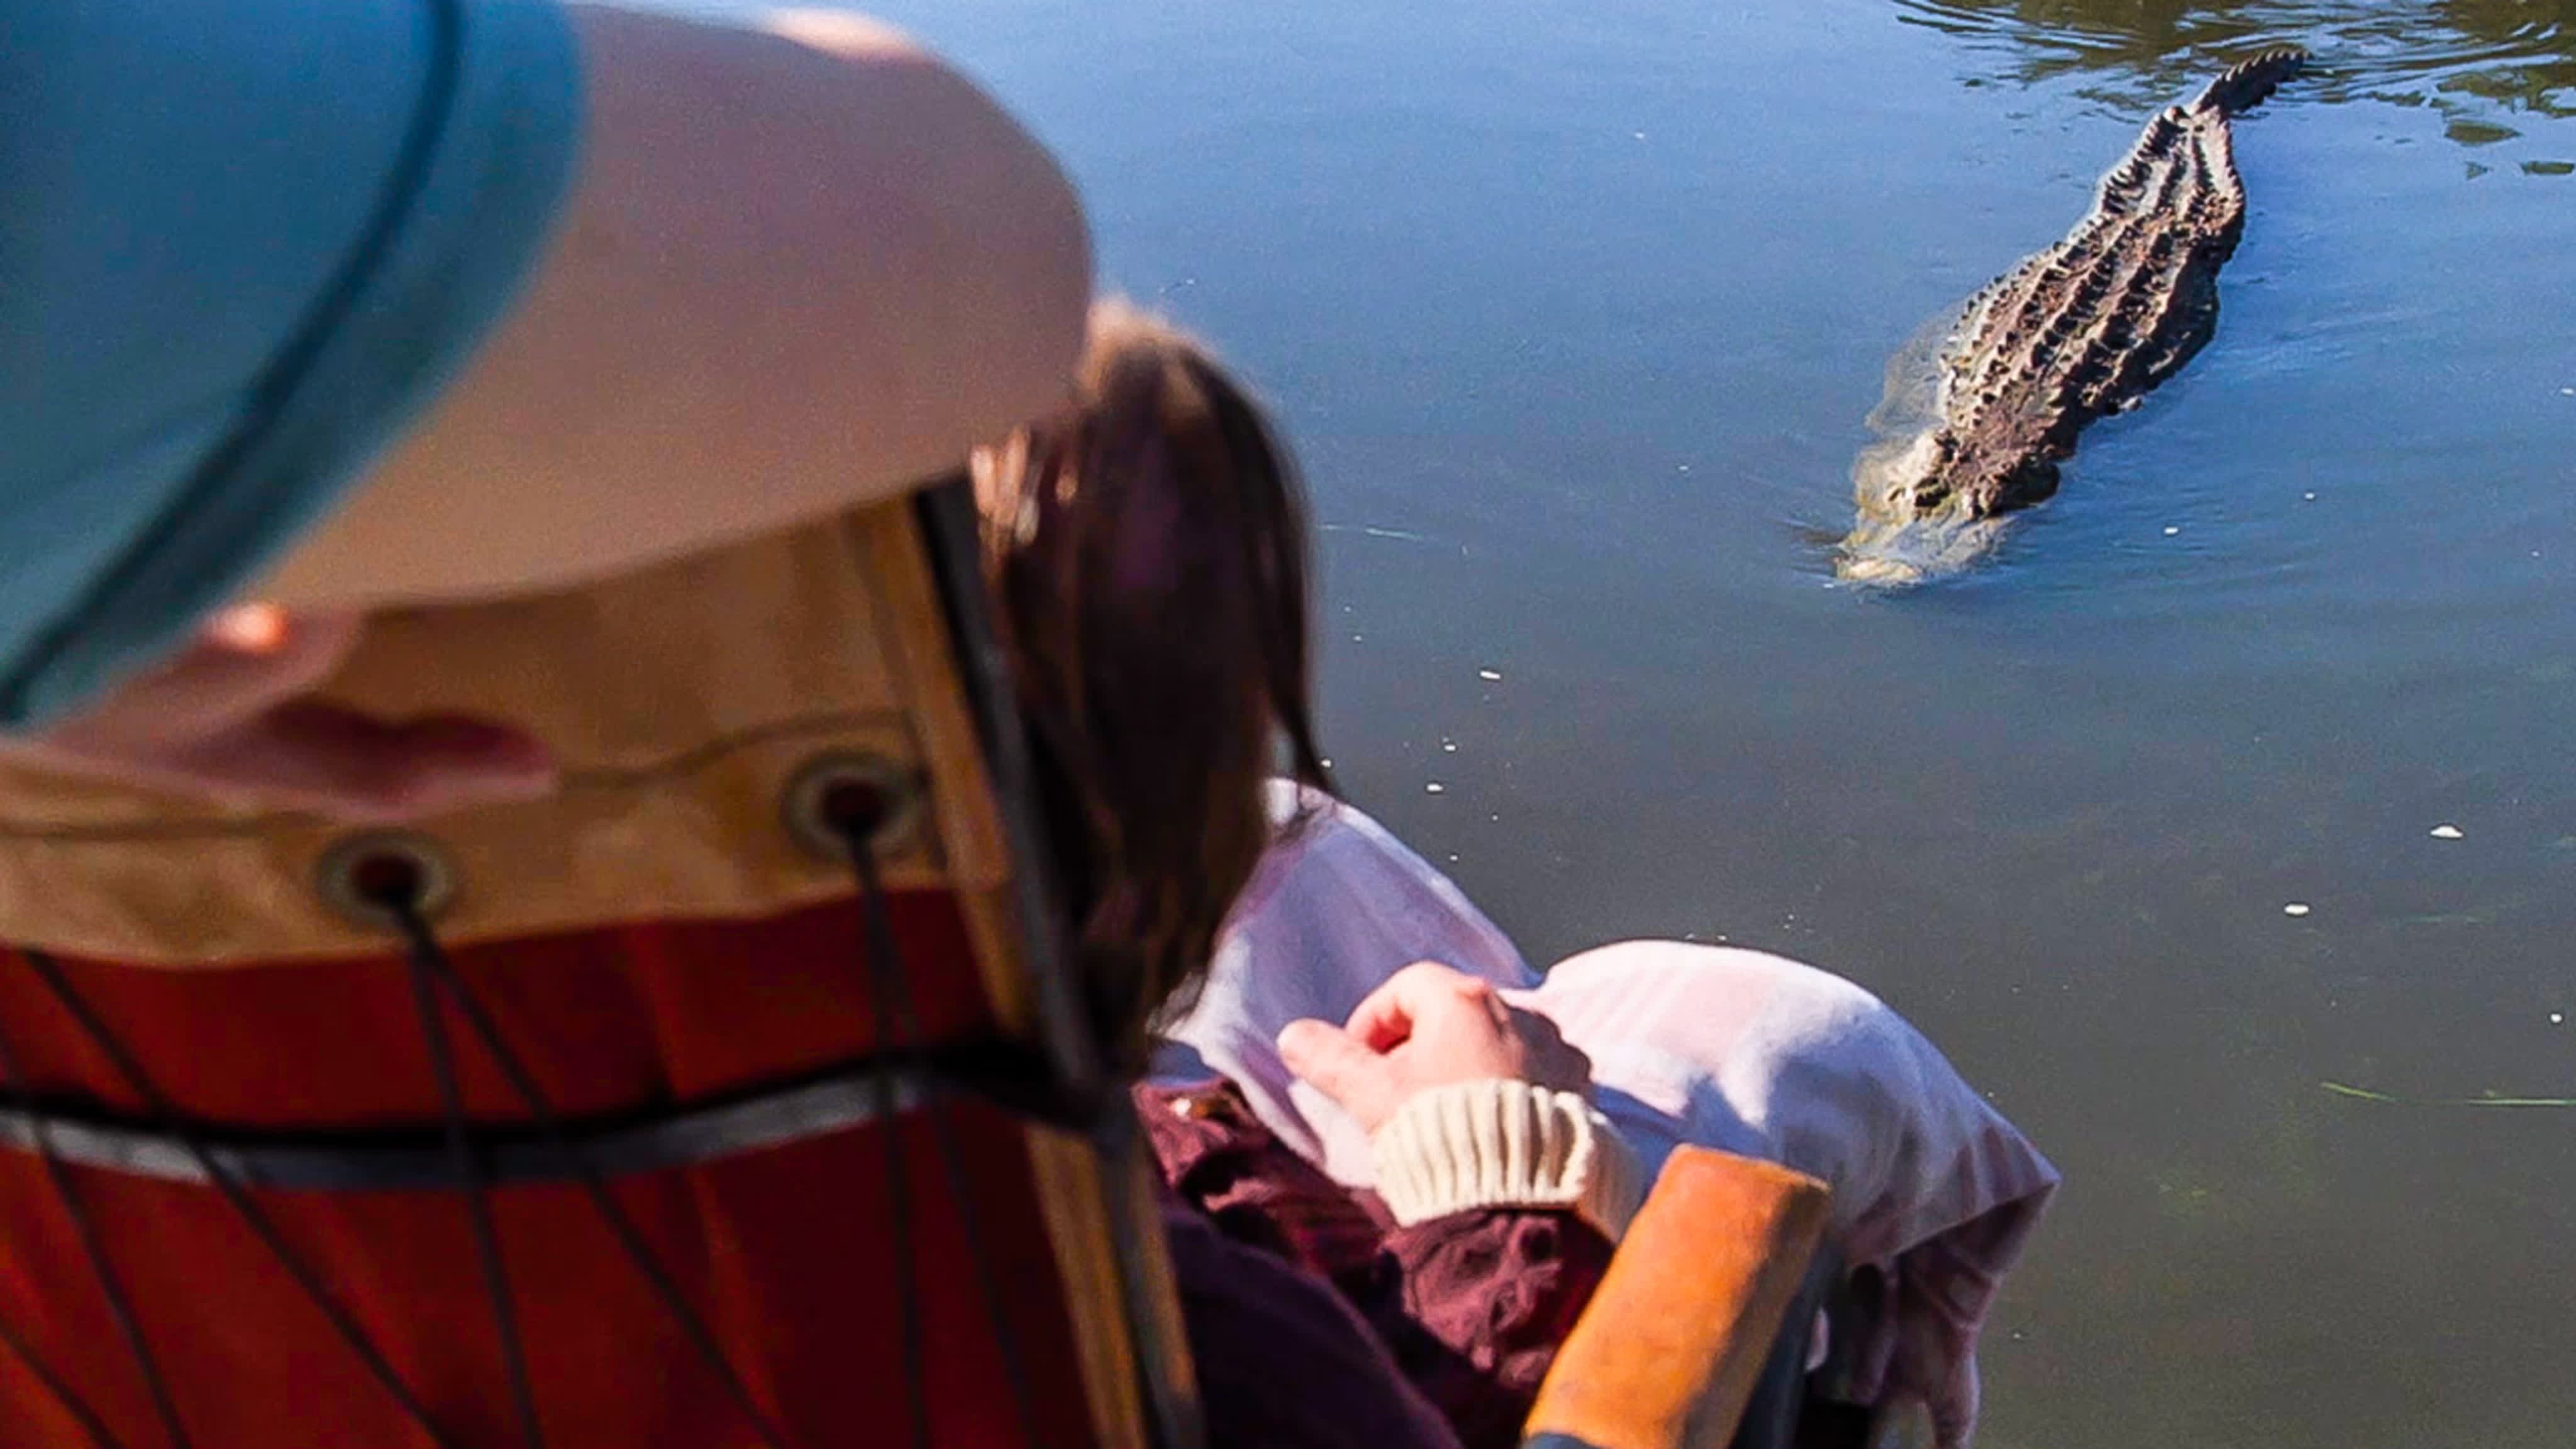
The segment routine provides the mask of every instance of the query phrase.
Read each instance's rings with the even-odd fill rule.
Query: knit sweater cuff
[[[1643,1166],[1610,1122],[1576,1093],[1557,1091],[1519,1080],[1483,1079],[1423,1090],[1406,1101],[1372,1136],[1376,1189],[1400,1225],[1408,1226],[1457,1212],[1498,1207],[1571,1209],[1616,1242],[1644,1197]]]

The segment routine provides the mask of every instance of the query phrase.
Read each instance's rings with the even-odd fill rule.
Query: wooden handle
[[[1557,1355],[1527,1423],[1525,1445],[1555,1449],[1726,1449],[1823,1234],[1829,1192],[1822,1182],[1770,1163],[1685,1145],[1675,1151],[1619,1247],[1594,1297]]]

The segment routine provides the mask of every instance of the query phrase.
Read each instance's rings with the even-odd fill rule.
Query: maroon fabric
[[[903,1118],[919,1320],[931,1350],[916,1384],[895,1351],[899,1301],[883,1123],[682,1168],[617,1178],[615,1196],[793,1449],[908,1443],[910,1404],[919,1397],[942,1449],[1071,1449],[1094,1444],[1075,1344],[1021,1123],[996,1108],[960,1099],[952,1118],[967,1180],[965,1200],[950,1190],[936,1142],[919,1116]],[[76,1167],[70,1171],[172,1387],[195,1449],[427,1449],[396,1407],[211,1189]],[[492,1200],[549,1449],[758,1449],[759,1439],[574,1186],[529,1183],[495,1189]],[[517,1447],[504,1371],[458,1193],[257,1191],[253,1194],[293,1248],[317,1269],[463,1449]],[[0,1148],[0,1319],[101,1414],[125,1449],[162,1449],[164,1441],[67,1213],[32,1155]],[[0,1449],[97,1449],[14,1352],[0,1347]],[[973,1267],[980,1254],[996,1278],[1033,1401],[1037,1433],[1021,1433],[1010,1376]],[[976,1236],[969,1240],[963,1202],[974,1204]]]
[[[525,1059],[558,1112],[571,1117],[701,1101],[861,1058],[878,1047],[856,900],[845,897],[769,917],[620,923],[449,948],[450,962]],[[170,970],[57,955],[62,973],[184,1116],[232,1128],[366,1129],[439,1121],[440,1104],[405,959],[392,945],[372,955]],[[886,896],[895,936],[908,962],[923,1041],[983,1036],[994,1028],[962,912],[948,891],[902,890]],[[0,1017],[33,1089],[136,1114],[144,1105],[11,950],[0,949]],[[478,1049],[458,1057],[468,1114],[484,1122],[524,1121],[525,1111],[507,1079]],[[451,1036],[467,1042],[463,1019],[451,1019]]]
[[[1090,1449],[1092,1416],[1025,1124],[995,1106],[965,1098],[951,1104],[963,1196],[920,1113],[614,1181],[613,1194],[762,1410],[796,1448],[907,1442],[916,1397],[941,1449]],[[454,950],[454,963],[562,1112],[636,1111],[705,1100],[859,1057],[877,1045],[857,903],[844,899],[762,920],[634,923]],[[421,1449],[427,1442],[213,1188],[73,1166],[65,1171],[164,1374],[195,1449]],[[182,971],[64,958],[55,964],[182,1112],[221,1129],[414,1127],[438,1121],[438,1099],[404,962],[389,955]],[[495,1188],[490,1201],[549,1449],[756,1449],[760,1439],[575,1185],[529,1181]],[[506,1376],[459,1191],[256,1189],[249,1193],[459,1446],[516,1445]],[[65,1202],[35,1155],[0,1145],[0,1449],[100,1449],[30,1364],[41,1360],[131,1449],[167,1443]],[[40,1097],[140,1111],[138,1098],[20,954],[0,949],[0,1031]],[[985,1035],[993,1018],[954,897],[914,890],[887,902],[929,1039]],[[895,1348],[901,1320],[888,1133],[903,1147],[919,1321],[931,1352],[915,1383]],[[461,1016],[447,1022],[470,1113],[487,1123],[525,1122],[526,1109]],[[998,1283],[1036,1426],[1022,1431],[1013,1374],[974,1269],[980,1255]]]
[[[1393,1227],[1374,1197],[1345,1190],[1272,1136],[1229,1082],[1193,1089],[1137,1088],[1138,1109],[1174,1194],[1225,1237],[1330,1281],[1374,1333],[1382,1355],[1446,1420],[1465,1449],[1511,1449],[1554,1355],[1606,1270],[1613,1247],[1599,1231],[1562,1210],[1490,1210],[1461,1213],[1409,1227]],[[1333,1378],[1352,1372],[1314,1343],[1328,1327],[1316,1309],[1279,1310],[1266,1319],[1228,1293],[1189,1281],[1193,1267],[1175,1231],[1175,1255],[1194,1338],[1210,1340],[1197,1357],[1212,1420],[1222,1407],[1262,1427],[1286,1423],[1300,1401],[1328,1403],[1380,1392],[1373,1383]],[[1240,1442],[1326,1445],[1358,1441],[1252,1438]],[[1382,1437],[1369,1442],[1391,1449],[1426,1441]],[[1257,1402],[1227,1407],[1220,1398],[1249,1393]],[[1215,1272],[1220,1262],[1202,1251],[1197,1268]],[[1238,1380],[1239,1364],[1260,1365],[1261,1373]],[[1284,1355],[1274,1345],[1292,1338],[1298,1347]]]
[[[799,1444],[898,1442],[917,1387],[943,1447],[1006,1449],[1026,1442],[970,1259],[979,1247],[1004,1285],[1044,1442],[1089,1444],[1082,1380],[1021,1124],[968,1101],[956,1117],[982,1241],[974,1245],[919,1119],[903,1119],[930,1382],[908,1385],[898,1356],[884,1123],[618,1181],[614,1191],[763,1408]],[[1158,1146],[1191,1155],[1171,1239],[1216,1444],[1287,1449],[1452,1449],[1454,1422],[1474,1447],[1509,1444],[1556,1340],[1608,1254],[1596,1234],[1554,1214],[1478,1213],[1396,1232],[1264,1133],[1230,1092],[1224,1114],[1188,1119],[1146,1096]],[[875,1045],[855,906],[845,900],[763,921],[635,924],[455,951],[455,962],[562,1110],[572,1115],[699,1101],[857,1056]],[[200,1449],[269,1444],[368,1449],[424,1443],[213,1190],[76,1167],[69,1172]],[[228,1129],[411,1126],[436,1119],[437,1101],[402,962],[381,957],[184,972],[66,959],[57,964],[184,1114]],[[754,1438],[573,1186],[521,1183],[491,1195],[550,1445],[740,1449]],[[508,1444],[508,1393],[457,1192],[290,1192],[252,1194],[461,1444]],[[117,1441],[150,1449],[162,1440],[64,1203],[33,1156],[0,1150],[0,1324],[101,1413]],[[136,1097],[14,953],[0,951],[0,1025],[39,1094],[138,1110]],[[990,1019],[954,902],[941,893],[898,893],[891,903],[930,1038],[978,1034]],[[0,1347],[0,1446],[96,1449],[14,1347]],[[459,1018],[449,1021],[470,1112],[488,1122],[523,1120],[517,1097]]]

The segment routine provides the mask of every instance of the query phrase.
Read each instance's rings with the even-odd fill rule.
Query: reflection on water
[[[2300,42],[2317,55],[2306,94],[2332,103],[2360,99],[2434,108],[2446,117],[2446,134],[2464,147],[2490,147],[2521,138],[2517,116],[2576,116],[2576,0],[2443,0],[2439,3],[2395,5],[2381,0],[2252,0],[2248,3],[2179,3],[2175,0],[1896,0],[1909,22],[1949,33],[1992,68],[1980,79],[2027,84],[2074,74],[2087,96],[2129,111],[2175,100],[2212,61],[2267,43]],[[2576,165],[2545,155],[2515,159],[2531,174],[2568,174]]]

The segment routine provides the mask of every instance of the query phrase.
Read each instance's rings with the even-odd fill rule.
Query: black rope
[[[894,1064],[900,1057],[885,1050],[888,1021],[892,1015],[885,963],[891,959],[879,950],[873,929],[875,912],[869,911],[868,979],[872,1018],[879,1037],[878,1054],[889,1066],[875,1077],[884,1139],[891,1251],[900,1324],[899,1339],[902,1380],[907,1389],[908,1417],[914,1449],[932,1449],[932,1423],[924,1389],[927,1354],[918,1288],[918,1269],[912,1230],[912,1203],[903,1118],[896,1113]],[[861,844],[852,843],[852,857],[861,873],[863,901],[875,905],[872,860]]]
[[[872,1002],[883,1049],[889,1021],[900,1031],[900,1039],[890,1045],[893,1062],[923,1070],[927,1065],[922,1031],[871,841],[883,804],[859,798],[837,801],[827,795],[823,808],[841,838],[858,881]],[[1031,1385],[987,1244],[946,1096],[935,1097],[926,1108],[945,1180],[956,1208],[985,1313],[992,1327],[1023,1443],[1034,1449],[1045,1442],[1040,1434]],[[895,1237],[907,1351],[918,1354],[919,1320],[910,1291],[913,1268],[907,1210],[899,1207]],[[912,1364],[918,1441],[926,1445],[927,1421],[919,1400],[921,1378],[917,1361]],[[900,1158],[899,1119],[889,1115],[889,1163]],[[904,1203],[904,1179],[895,1177],[896,1201]]]
[[[188,1449],[189,1439],[168,1386],[87,1207],[55,1147],[49,1123],[4,1033],[0,1033],[0,1085],[16,1098],[29,1123],[41,1164],[78,1237],[90,1268],[122,1339],[140,1374],[171,1449]]]
[[[899,1315],[899,1361],[907,1394],[908,1420],[914,1449],[933,1449],[932,1422],[924,1390],[926,1370],[926,1336],[920,1308],[917,1264],[912,1231],[912,1198],[903,1119],[897,1112],[894,1073],[885,1070],[875,1077],[883,1137],[895,1294]],[[883,1001],[872,981],[872,1005],[879,1023],[884,1020]]]
[[[464,1103],[434,975],[427,961],[439,951],[412,905],[416,892],[382,902],[404,925],[417,1013],[440,1096],[448,1149],[467,1201],[469,1224],[478,1265],[493,1318],[521,1440],[528,1449],[542,1449],[544,1440],[493,1209],[483,1157],[469,1137]]]
[[[576,1179],[626,1255],[695,1350],[713,1372],[760,1439],[770,1449],[785,1449],[787,1440],[760,1407],[707,1326],[688,1301],[612,1193],[603,1174],[565,1130],[544,1092],[439,946],[415,905],[406,902],[389,906],[416,951],[415,961],[445,990],[537,1124],[541,1137]]]
[[[121,1043],[72,986],[49,952],[23,947],[19,953],[55,999],[170,1134],[342,1340],[417,1427],[438,1449],[456,1449],[455,1441],[444,1433],[355,1319],[330,1294],[311,1267],[303,1261],[248,1192],[210,1153]]]
[[[124,1445],[95,1413],[19,1334],[5,1322],[0,1322],[0,1347],[5,1347],[54,1397],[58,1403],[79,1425],[99,1449],[124,1449]]]

